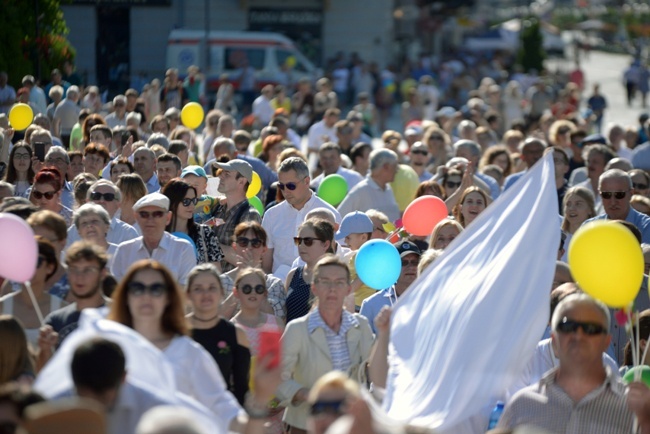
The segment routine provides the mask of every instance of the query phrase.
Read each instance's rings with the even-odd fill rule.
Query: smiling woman
[[[476,186],[472,186],[464,190],[458,203],[454,208],[453,214],[457,221],[464,227],[471,223],[477,216],[485,210],[489,203],[489,199],[483,190]]]

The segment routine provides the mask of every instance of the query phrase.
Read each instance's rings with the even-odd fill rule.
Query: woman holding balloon
[[[9,163],[4,180],[14,185],[15,189],[14,195],[20,197],[26,197],[26,193],[34,181],[35,173],[32,167],[31,161],[33,153],[31,147],[26,142],[22,141],[15,144],[12,149],[9,156]]]
[[[592,193],[587,188],[577,186],[569,189],[565,194],[563,200],[563,214],[564,216],[561,228],[567,235],[565,242],[565,252],[561,259],[562,261],[566,262],[568,257],[568,247],[572,238],[575,233],[587,219],[593,218],[596,214],[595,207],[595,199]]]

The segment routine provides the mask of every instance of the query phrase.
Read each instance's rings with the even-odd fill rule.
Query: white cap
[[[133,206],[133,210],[136,212],[142,208],[150,206],[156,207],[169,211],[170,201],[168,197],[160,193],[152,193],[144,196],[136,202]]]

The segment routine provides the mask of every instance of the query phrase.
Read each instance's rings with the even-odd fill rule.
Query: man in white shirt
[[[262,224],[268,235],[267,250],[263,258],[263,268],[268,272],[272,271],[278,277],[283,278],[288,273],[293,262],[298,255],[298,251],[293,241],[299,227],[303,222],[306,214],[313,209],[322,207],[327,208],[334,212],[338,224],[342,218],[336,209],[315,195],[309,187],[310,183],[309,170],[305,161],[297,157],[292,157],[282,162],[278,170],[278,186],[286,200],[269,209],[263,217]]]
[[[36,85],[34,77],[31,75],[26,75],[22,80],[23,86],[30,89],[30,96],[29,100],[37,109],[38,113],[45,114],[47,110],[47,100],[43,89]]]
[[[322,120],[314,124],[309,128],[308,135],[308,153],[316,153],[324,142],[330,141],[334,142],[338,142],[335,125],[340,116],[340,110],[337,108],[328,108],[325,112]]]
[[[117,244],[137,238],[138,234],[134,227],[118,219],[115,215],[121,206],[122,198],[121,192],[117,186],[108,180],[101,179],[90,186],[87,195],[87,199],[90,203],[94,203],[103,207],[108,213],[111,219],[107,235],[107,241],[113,244]],[[73,243],[80,240],[79,234],[75,225],[73,225],[68,229],[67,246],[69,246]]]
[[[151,193],[138,200],[133,207],[137,222],[142,232],[142,236],[119,244],[114,256],[111,273],[118,281],[125,275],[128,268],[135,262],[141,259],[153,259],[165,265],[180,284],[185,285],[187,281],[187,277],[192,268],[196,265],[196,255],[193,247],[188,241],[173,236],[164,230],[171,220],[172,214],[169,210],[170,201],[165,195],[158,193]]]
[[[104,118],[108,126],[112,129],[119,126],[126,127],[126,105],[127,101],[125,95],[116,95],[113,100],[113,112],[109,114]]]
[[[265,85],[261,91],[261,95],[257,97],[254,101],[252,105],[252,113],[256,118],[260,125],[264,126],[268,125],[272,118],[274,113],[274,111],[271,105],[271,101],[273,94],[274,89],[272,85]]]
[[[339,174],[345,179],[348,185],[348,191],[349,191],[364,179],[363,177],[355,171],[347,169],[341,166],[341,158],[342,150],[336,143],[330,142],[326,142],[319,148],[319,159],[323,172],[311,181],[311,187],[317,190],[324,178],[325,177],[332,174]]]
[[[70,135],[73,127],[78,122],[79,114],[81,109],[78,104],[80,93],[78,86],[70,86],[66,93],[66,97],[55,109],[53,118],[55,135],[61,138],[64,146],[67,150],[69,147]]]
[[[338,208],[341,215],[344,216],[353,211],[360,211],[364,212],[370,209],[375,209],[384,213],[393,223],[400,218],[401,213],[389,184],[394,180],[398,165],[398,158],[396,153],[386,148],[373,150],[370,155],[370,174],[350,191]]]

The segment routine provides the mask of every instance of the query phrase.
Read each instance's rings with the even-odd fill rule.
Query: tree
[[[543,36],[541,32],[540,23],[538,19],[534,17],[529,17],[522,20],[520,35],[520,46],[517,57],[517,63],[522,66],[524,71],[528,72],[534,69],[539,72],[544,69],[543,65],[546,55],[543,45]]]
[[[22,76],[29,74],[41,79],[48,79],[52,69],[61,68],[65,60],[74,61],[75,51],[66,38],[68,31],[60,6],[60,0],[0,0],[1,9],[0,20],[0,41],[3,41],[3,47],[0,51],[0,70],[8,72],[10,84],[20,88]]]

